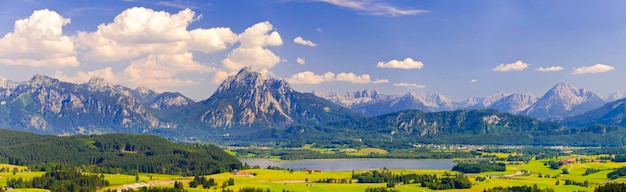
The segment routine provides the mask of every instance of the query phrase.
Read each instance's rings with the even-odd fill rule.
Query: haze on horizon
[[[0,0],[0,77],[16,81],[27,80],[37,73],[76,83],[83,83],[92,77],[102,77],[108,81],[130,87],[143,86],[159,91],[176,91],[197,100],[208,98],[224,78],[235,73],[243,66],[249,66],[271,77],[287,79],[296,91],[307,92],[314,90],[345,92],[369,88],[388,94],[403,94],[407,92],[439,93],[458,101],[474,96],[485,96],[498,91],[513,92],[530,92],[538,96],[559,82],[566,82],[580,88],[586,88],[600,95],[626,90],[626,77],[618,72],[625,66],[626,36],[626,2],[618,1],[589,2],[585,1],[484,1],[474,2],[377,0],[363,1],[351,0],[191,1],[178,0],[164,1],[125,0],[115,1],[82,1]]]

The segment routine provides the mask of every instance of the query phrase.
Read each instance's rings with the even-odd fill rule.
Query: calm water
[[[330,171],[335,170],[353,170],[376,169],[380,169],[385,167],[391,169],[441,169],[450,170],[454,165],[453,160],[439,160],[417,159],[333,159],[311,160],[287,161],[282,162],[266,159],[240,159],[241,163],[246,163],[251,166],[258,165],[263,168],[267,167],[268,165],[282,167],[280,168],[298,169],[302,169],[302,168],[326,170]]]

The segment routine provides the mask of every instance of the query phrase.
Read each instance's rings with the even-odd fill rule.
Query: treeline
[[[313,182],[317,183],[339,183],[343,184],[352,183],[352,180],[349,178],[321,178],[323,179],[319,179]]]
[[[127,173],[138,172],[189,175],[205,175],[229,171],[233,169],[241,169],[242,165],[236,158],[229,155],[214,145],[188,145],[176,144],[157,136],[147,135],[114,134],[96,135],[78,135],[65,137],[48,135],[37,135],[29,133],[0,129],[0,156],[5,157],[3,163],[18,165],[26,165],[38,171],[46,168],[46,164],[50,162],[61,162],[75,166],[81,166],[89,172],[112,173]]]
[[[597,186],[594,191],[597,192],[626,192],[626,184],[624,183],[608,183],[604,185]]]
[[[21,177],[17,179],[12,178],[7,180],[7,186],[15,188],[37,188],[48,189],[52,191],[68,191],[89,192],[96,191],[96,190],[109,185],[108,181],[104,180],[104,178],[96,175],[84,175],[81,173],[75,171],[63,170],[48,172],[41,176],[32,178],[32,180],[23,180]]]
[[[525,186],[527,185],[521,186],[517,186],[501,187],[497,187],[488,189],[484,189],[483,192],[554,192],[555,190],[551,188],[540,189],[536,184],[531,187],[532,186]]]
[[[506,164],[501,162],[492,162],[488,161],[484,160],[486,161],[474,161],[460,162],[454,165],[452,169],[452,171],[456,171],[466,173],[479,173],[483,172],[500,171],[506,171]]]
[[[399,192],[399,191],[392,188],[380,187],[369,187],[367,188],[366,188],[365,192]]]
[[[352,175],[352,178],[357,180],[358,183],[387,183],[387,187],[394,187],[396,183],[409,184],[421,184],[421,187],[427,187],[434,190],[459,189],[464,189],[471,188],[471,183],[465,175],[461,174],[452,175],[448,174],[444,174],[443,176],[439,177],[435,174],[431,175],[426,174],[420,175],[412,173],[413,174],[401,175],[395,174],[390,171],[386,170],[378,171],[380,170],[375,170],[362,173]]]
[[[626,167],[622,167],[624,168],[620,168],[613,170],[615,171],[610,172],[607,174],[607,178],[612,179],[610,180],[616,179],[620,177],[626,176]]]

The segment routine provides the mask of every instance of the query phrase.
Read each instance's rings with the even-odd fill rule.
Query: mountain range
[[[543,120],[557,121],[567,117],[575,116],[599,107],[607,103],[607,101],[596,94],[585,89],[579,89],[567,83],[558,83],[539,98],[530,93],[509,93],[500,91],[485,97],[473,97],[461,102],[455,102],[445,96],[438,94],[416,93],[410,93],[400,96],[392,96],[379,93],[374,90],[365,90],[352,93],[333,93],[313,92],[313,94],[331,101],[367,116],[376,116],[400,111],[410,109],[416,109],[427,112],[447,111],[469,109],[492,109],[513,114],[525,115]],[[618,92],[606,97],[609,101],[618,99],[623,95]]]
[[[174,138],[191,137],[209,139],[242,138],[256,138],[260,135],[278,135],[301,134],[306,129],[314,132],[333,133],[324,137],[331,138],[350,133],[383,132],[407,132],[413,137],[458,134],[498,134],[512,132],[561,132],[568,127],[589,127],[599,123],[607,125],[626,126],[623,120],[626,100],[619,99],[623,94],[615,93],[605,99],[585,89],[580,89],[565,83],[559,83],[538,98],[529,93],[514,93],[498,92],[485,97],[474,97],[457,103],[442,95],[423,93],[408,93],[400,96],[388,95],[370,89],[349,93],[326,93],[322,92],[304,93],[293,90],[285,80],[269,78],[247,67],[226,79],[208,99],[196,102],[179,93],[169,92],[160,93],[141,87],[133,89],[107,82],[100,78],[94,78],[83,84],[64,82],[42,75],[36,75],[28,81],[16,82],[0,79],[0,127],[46,134],[87,134],[111,132],[150,133]],[[544,126],[545,120],[557,121],[555,125]]]

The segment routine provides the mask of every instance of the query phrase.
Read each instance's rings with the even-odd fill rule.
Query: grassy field
[[[370,187],[384,187],[386,183],[372,184],[351,183],[345,184],[336,184],[314,183],[318,180],[328,178],[342,179],[351,177],[353,171],[335,171],[313,172],[297,171],[291,172],[284,170],[251,169],[246,171],[256,176],[236,176],[231,173],[224,173],[206,176],[214,179],[219,186],[206,189],[200,187],[192,189],[187,186],[193,177],[183,177],[176,175],[152,174],[139,174],[139,181],[136,181],[136,176],[132,175],[112,174],[104,174],[104,178],[113,185],[104,189],[114,189],[127,186],[149,185],[154,186],[172,187],[174,181],[183,181],[190,192],[210,191],[222,191],[221,184],[231,178],[235,179],[235,185],[227,187],[236,191],[243,187],[256,187],[279,192],[283,190],[318,192],[344,191],[349,192],[361,192]],[[507,165],[507,171],[501,172],[488,172],[477,174],[467,174],[473,185],[471,189],[457,190],[444,190],[448,192],[467,191],[481,191],[486,188],[526,185],[531,186],[535,184],[541,188],[549,187],[559,191],[593,191],[593,187],[609,182],[626,182],[626,178],[619,178],[615,180],[608,180],[606,176],[612,169],[624,167],[626,163],[606,162],[600,162],[570,163],[562,166],[558,169],[551,169],[543,163],[554,161],[559,159],[548,159],[550,160],[533,160],[527,163],[523,163]],[[43,172],[17,172],[14,176],[11,171],[0,172],[0,186],[6,185],[7,179],[16,178],[30,179],[43,174]],[[391,170],[398,174],[411,174],[409,173],[442,175],[446,172],[455,173],[448,170]],[[405,192],[415,191],[420,192],[436,191],[421,187],[417,184],[395,186],[399,190]],[[570,185],[564,185],[566,180],[573,180],[577,182],[587,181],[591,186],[585,187]],[[0,168],[5,167],[11,170],[15,167],[22,171],[27,167],[0,164]],[[598,169],[602,171],[587,175],[583,175],[588,168]],[[377,149],[371,148],[358,151],[364,153],[381,152]],[[13,191],[48,191],[39,189],[17,189]],[[580,156],[569,156],[558,158],[565,159],[580,158]],[[486,177],[486,181],[476,181],[476,177]],[[506,154],[493,154],[500,157],[509,156]],[[570,174],[562,174],[563,169],[567,169]],[[365,171],[355,171],[356,174]],[[522,171],[527,172],[522,175]]]
[[[21,171],[27,169],[27,167],[23,166],[18,166],[6,164],[0,164],[0,168],[4,167],[5,168],[9,168],[6,170],[12,170],[17,167],[19,171],[15,173],[15,175],[11,172],[13,171],[4,172],[0,172],[0,186],[6,186],[7,182],[8,179],[15,178],[32,179],[33,177],[40,176],[44,174],[43,172],[25,172]],[[39,189],[17,189],[12,191],[27,192],[49,192],[49,190]]]

